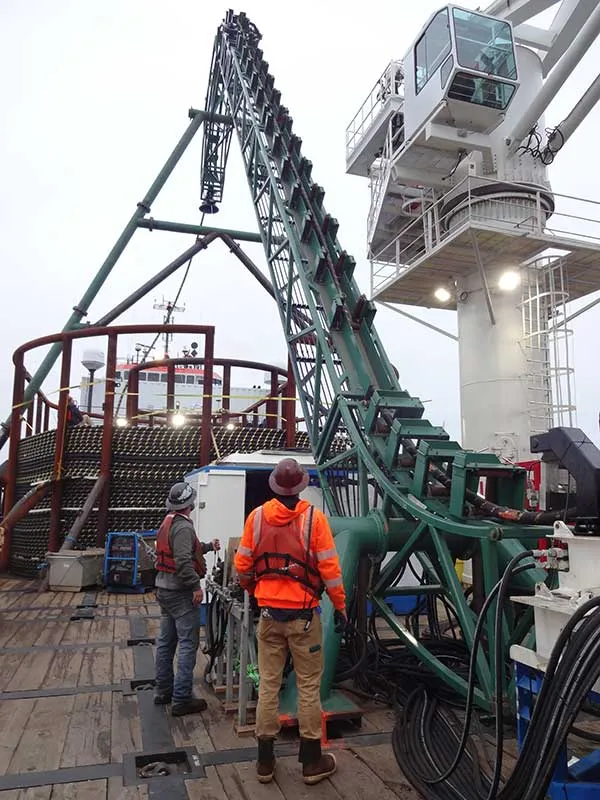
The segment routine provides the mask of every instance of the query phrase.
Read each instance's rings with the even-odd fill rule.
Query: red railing
[[[63,459],[66,440],[68,401],[70,386],[73,340],[106,337],[108,341],[103,413],[90,413],[92,417],[103,421],[99,477],[105,478],[105,485],[99,499],[97,545],[103,546],[108,523],[110,474],[112,459],[112,437],[115,418],[115,377],[119,335],[162,334],[184,334],[204,337],[204,356],[200,358],[175,358],[129,365],[126,413],[129,424],[158,424],[169,421],[176,411],[175,388],[176,366],[203,365],[202,412],[186,412],[186,425],[197,425],[200,431],[198,466],[210,463],[211,425],[235,423],[257,427],[261,419],[268,428],[284,428],[286,432],[286,447],[294,447],[297,424],[294,377],[289,362],[287,370],[264,363],[235,359],[214,359],[214,326],[164,324],[160,325],[116,325],[84,328],[36,339],[21,346],[14,353],[13,413],[11,419],[8,462],[3,472],[3,518],[7,516],[15,504],[16,496],[18,447],[25,426],[25,437],[51,429],[50,412],[57,412],[56,441],[52,474],[50,479],[51,505],[48,550],[54,553],[59,548],[62,495]],[[25,367],[25,356],[29,351],[57,342],[62,344],[59,397],[58,403],[53,403],[42,391],[38,391],[30,401],[25,401],[25,388],[31,377]],[[241,411],[231,411],[231,373],[233,368],[252,369],[270,373],[270,393]],[[157,367],[167,367],[167,407],[164,415],[139,408],[139,373]],[[0,548],[0,569],[7,569],[11,547],[11,522],[3,528],[4,540]],[[215,365],[222,371],[221,406],[217,412],[213,411],[213,378]]]
[[[67,425],[68,400],[69,396],[73,340],[106,337],[108,341],[104,399],[102,419],[103,425],[100,466],[100,474],[106,478],[106,484],[99,501],[97,545],[103,546],[108,522],[109,500],[109,482],[112,458],[112,438],[114,419],[115,375],[117,360],[118,337],[144,334],[184,334],[204,337],[204,365],[202,416],[200,422],[199,466],[209,462],[211,443],[211,400],[213,377],[214,327],[197,325],[118,325],[84,328],[43,337],[21,345],[12,356],[15,368],[8,465],[4,493],[3,517],[7,515],[15,504],[17,477],[17,454],[24,420],[29,431],[34,420],[34,400],[24,401],[27,373],[24,362],[26,353],[37,348],[60,342],[62,346],[59,395],[57,410],[56,442],[53,467],[49,541],[48,551],[57,552],[60,539],[60,520],[62,497],[62,474]],[[7,569],[12,541],[12,527],[7,527],[4,533],[4,540],[0,558],[0,569]],[[37,410],[42,402],[44,417],[51,405],[47,399],[37,402]]]

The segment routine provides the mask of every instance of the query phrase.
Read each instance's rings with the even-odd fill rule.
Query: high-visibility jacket
[[[251,512],[246,521],[242,538],[235,556],[235,566],[242,585],[254,594],[259,606],[290,609],[313,607],[318,604],[322,588],[326,590],[335,608],[345,610],[345,596],[340,565],[329,524],[325,515],[317,509],[313,509],[307,501],[299,500],[295,508],[290,509],[274,498]]]
[[[178,515],[178,512],[170,512],[164,519],[158,531],[156,545],[157,560],[156,565],[157,571],[172,574],[176,574],[176,566],[170,540],[170,533],[174,518]],[[207,569],[205,560],[200,542],[194,538],[192,557],[193,555],[194,569],[201,579],[205,577]]]

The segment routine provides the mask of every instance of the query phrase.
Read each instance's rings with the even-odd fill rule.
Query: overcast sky
[[[203,108],[214,36],[228,6],[201,0],[4,0],[0,5],[0,82],[2,102],[0,196],[3,336],[0,348],[0,410],[3,420],[10,408],[13,350],[24,341],[60,330],[188,123],[188,107]],[[246,0],[243,9],[263,34],[262,48],[313,167],[313,178],[326,188],[325,208],[340,220],[339,241],[358,260],[357,278],[363,291],[369,292],[369,269],[366,257],[366,221],[369,205],[368,180],[345,175],[344,130],[389,60],[403,56],[431,11],[441,6],[436,1],[376,0],[355,5],[309,0],[297,5],[265,0]],[[177,321],[216,325],[216,354],[284,364],[287,355],[274,302],[220,243],[196,258],[184,294],[187,310]],[[459,436],[458,358],[455,343],[382,308],[375,322],[391,360],[399,367],[401,385],[427,402],[427,416],[436,424],[444,424],[454,438]],[[175,234],[139,231],[93,304],[88,319],[98,318],[193,242]],[[549,172],[555,192],[589,198],[597,194],[597,146],[600,112],[597,108],[560,154]],[[600,320],[600,306],[574,323],[578,425],[598,442],[597,332]],[[152,210],[153,217],[198,223],[201,136],[197,137]],[[234,141],[221,212],[213,220],[221,227],[256,230],[254,214]],[[547,124],[558,124],[591,81],[600,51],[596,43],[547,114]],[[176,294],[179,274],[122,318],[123,323],[156,321],[152,301]],[[426,319],[456,331],[454,313],[415,310]],[[261,246],[244,245],[250,255],[264,268]],[[49,394],[59,386],[56,371],[46,384]],[[75,370],[71,381],[76,384],[82,371]],[[133,340],[119,348],[123,356]]]

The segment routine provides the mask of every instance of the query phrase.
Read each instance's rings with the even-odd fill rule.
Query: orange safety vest
[[[320,598],[325,588],[318,568],[318,560],[310,545],[314,507],[312,505],[305,514],[293,519],[289,524],[277,526],[270,524],[264,519],[261,506],[257,509],[254,519],[254,580],[288,578],[300,583],[315,597]]]
[[[174,518],[178,515],[188,519],[186,515],[180,514],[173,512],[166,515],[158,531],[156,544],[157,560],[156,567],[157,571],[172,574],[176,574],[176,567],[170,542],[170,532]],[[202,578],[206,575],[207,568],[205,559],[200,547],[200,543],[194,536],[193,553],[194,568],[198,575]]]

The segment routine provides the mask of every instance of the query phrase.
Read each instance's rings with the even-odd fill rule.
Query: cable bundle
[[[526,551],[512,560],[502,578],[489,595],[478,619],[470,658],[465,720],[462,724],[447,706],[431,695],[432,688],[424,682],[404,701],[392,735],[394,753],[402,771],[427,800],[543,800],[552,777],[557,759],[582,705],[600,674],[600,597],[591,600],[576,611],[559,637],[548,665],[519,759],[512,774],[504,786],[500,788],[503,748],[502,693],[502,673],[505,668],[502,651],[501,614],[512,575],[535,566],[531,564],[518,566],[519,562],[532,554]],[[498,600],[495,617],[496,645],[494,656],[496,705],[496,753],[491,777],[481,769],[479,757],[470,733],[475,685],[475,665],[487,612],[497,594]]]

